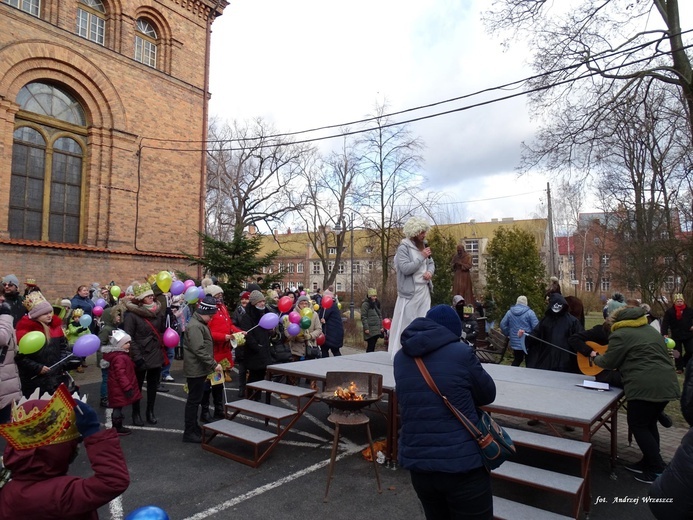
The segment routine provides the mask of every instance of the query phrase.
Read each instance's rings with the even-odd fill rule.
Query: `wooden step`
[[[277,434],[225,419],[215,421],[201,426],[203,430],[208,430],[212,433],[222,435],[249,443],[256,446],[274,440],[277,436]]]
[[[299,398],[313,395],[317,392],[313,389],[276,382],[268,380],[261,380],[252,383],[248,383],[247,387],[255,390],[266,391],[286,395],[290,397]]]
[[[226,410],[235,410],[279,421],[297,415],[294,410],[283,407],[271,405],[256,401],[247,399],[226,403]]]
[[[593,446],[590,443],[533,432],[511,428],[504,428],[510,436],[515,444],[532,448],[538,450],[578,458],[586,458]]]
[[[566,516],[555,513],[517,502],[494,496],[493,499],[493,505],[494,519],[501,520],[571,520],[571,517]]]
[[[576,477],[517,463],[506,461],[498,468],[492,470],[492,476],[498,478],[526,485],[535,488],[577,496],[581,493],[584,483],[584,478]]]

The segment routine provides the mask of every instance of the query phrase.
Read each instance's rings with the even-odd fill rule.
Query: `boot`
[[[112,417],[112,422],[113,426],[116,430],[119,436],[126,436],[131,434],[132,432],[131,430],[123,426],[123,420],[122,416],[120,417]]]
[[[140,409],[140,405],[139,401],[132,403],[132,421],[133,425],[138,426],[144,426],[144,422],[141,417]]]
[[[219,405],[215,404],[214,409],[214,418],[217,419],[223,419],[225,418],[225,414],[223,405],[219,404]]]
[[[212,390],[212,396],[214,407],[214,419],[225,419],[225,414],[224,405],[225,397],[223,385],[215,385]]]
[[[209,406],[205,405],[202,405],[202,408],[200,418],[200,422],[204,423],[205,424],[212,422],[212,418],[210,415],[209,410]]]
[[[146,419],[148,423],[152,424],[156,424],[159,422],[158,421],[154,413],[154,411],[153,407],[151,408],[148,407],[146,410]]]

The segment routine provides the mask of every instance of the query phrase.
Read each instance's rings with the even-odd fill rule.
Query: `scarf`
[[[683,311],[686,307],[685,302],[684,304],[678,305],[675,304],[674,306],[676,314],[676,318],[677,320],[681,320]]]

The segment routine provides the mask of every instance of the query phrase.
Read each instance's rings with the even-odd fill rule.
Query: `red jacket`
[[[141,399],[142,395],[138,385],[135,370],[135,366],[130,357],[129,353],[124,350],[110,347],[102,347],[103,359],[109,364],[108,369],[108,399],[110,408],[122,408],[132,403]],[[126,394],[128,391],[132,391],[132,395],[128,398]]]
[[[242,331],[234,325],[224,304],[217,303],[217,311],[212,317],[208,324],[213,340],[213,353],[215,361],[220,362],[225,358],[229,361],[231,368],[233,365],[233,358],[231,352],[230,342],[226,339],[226,335]]]
[[[129,474],[118,436],[114,429],[107,429],[86,437],[84,444],[94,474],[87,478],[66,475],[72,457],[77,446],[77,440],[26,450],[15,450],[8,445],[4,453],[4,464],[11,472],[12,479],[0,490],[0,518],[18,520],[89,520],[98,519],[97,510],[124,492],[129,486]]]

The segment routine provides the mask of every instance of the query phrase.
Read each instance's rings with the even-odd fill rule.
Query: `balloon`
[[[170,290],[173,280],[170,272],[164,270],[159,272],[156,276],[156,284],[162,292],[167,292]]]
[[[326,296],[322,298],[321,304],[323,308],[327,309],[331,308],[334,302],[333,298],[329,296]]]
[[[200,300],[204,299],[205,295],[205,291],[203,287],[197,287],[198,293],[198,299]]]
[[[88,314],[84,314],[80,317],[79,321],[80,325],[85,328],[90,326],[92,322],[92,317]]]
[[[306,292],[304,291],[300,291],[299,295],[301,296],[305,296],[306,294]]]
[[[383,328],[386,330],[390,330],[391,326],[391,319],[387,318],[384,318],[382,322]]]
[[[292,323],[287,327],[287,331],[290,336],[297,336],[301,331],[301,327],[296,323]]]
[[[667,338],[669,337],[665,338],[665,343],[668,349],[674,349],[676,345],[675,341],[671,338]]]
[[[188,287],[186,291],[185,290],[184,299],[189,303],[195,303],[198,299],[199,293],[198,288],[193,285],[189,287]]]
[[[312,323],[312,319],[306,316],[305,316],[301,318],[300,324],[300,328],[304,330],[309,329]]]
[[[88,334],[78,338],[75,343],[73,347],[73,354],[78,357],[87,357],[97,352],[100,346],[100,340],[98,336],[93,334]]]
[[[310,319],[312,319],[313,313],[314,312],[312,308],[308,307],[307,307],[300,310],[300,315],[303,317],[307,317]]]
[[[184,283],[178,280],[172,282],[170,289],[171,294],[175,296],[175,295],[179,295],[183,293],[185,291],[185,287]]]
[[[270,330],[276,327],[279,321],[279,315],[272,313],[265,313],[259,321],[259,326],[267,330]]]
[[[166,512],[162,509],[156,506],[145,506],[137,509],[128,514],[125,520],[169,520],[169,517]]]
[[[180,339],[179,334],[173,329],[169,327],[165,331],[163,335],[163,342],[165,346],[170,348],[179,346]]]
[[[318,311],[320,308],[320,307],[317,303],[313,305],[313,307],[314,311]]]
[[[325,335],[324,334],[320,334],[316,339],[316,343],[318,346],[322,346],[325,343],[326,339]]]
[[[189,279],[184,282],[184,287],[187,292],[187,289],[193,286],[195,286],[195,282],[193,280]]]
[[[92,311],[93,315],[98,317],[103,315],[104,310],[102,306],[95,306],[93,310]]]
[[[288,296],[284,296],[279,299],[278,303],[278,307],[279,311],[283,313],[289,311],[291,308],[292,304],[292,300]]]
[[[337,306],[340,311],[342,309],[342,305],[341,302],[339,302],[338,301]]]
[[[110,292],[111,294],[114,298],[118,298],[121,294],[121,288],[118,286],[113,286],[110,288]]]
[[[294,324],[298,324],[299,323],[301,319],[301,315],[297,312],[296,311],[292,311],[288,316],[289,316],[289,321]]]
[[[18,351],[22,354],[31,354],[36,352],[40,350],[44,345],[46,341],[46,337],[45,334],[39,331],[32,331],[27,333],[23,336],[19,342]]]
[[[107,306],[107,302],[104,299],[100,298],[95,302],[95,306],[98,307],[104,308]]]

